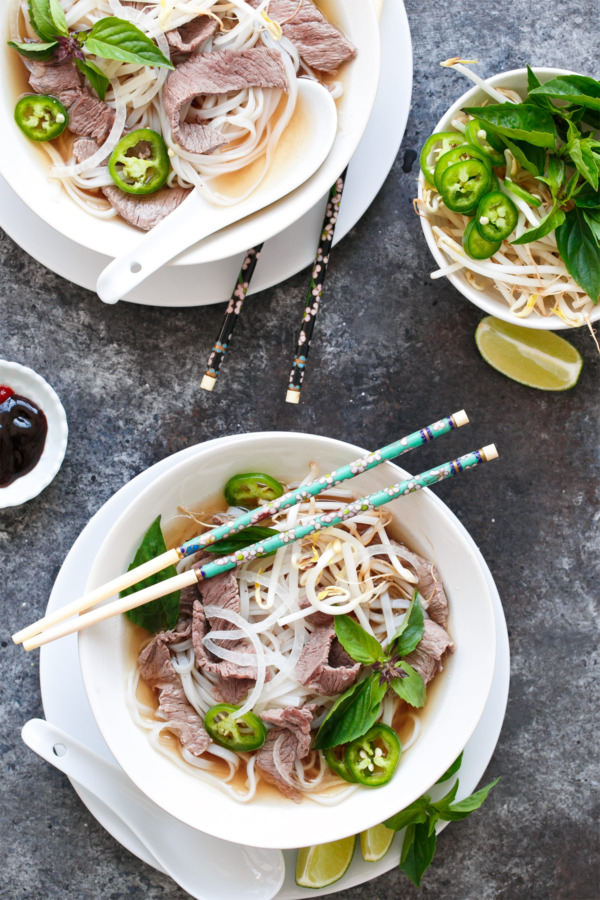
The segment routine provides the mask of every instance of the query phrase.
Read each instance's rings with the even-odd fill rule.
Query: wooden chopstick
[[[377,508],[403,496],[451,477],[499,456],[496,447],[492,444],[387,487],[343,506],[338,510],[327,512],[303,521],[294,527],[262,540],[240,551],[223,557],[110,603],[47,630],[25,641],[24,648],[28,651],[140,606],[150,601],[190,585],[210,578],[257,558],[267,556],[317,531],[338,525],[371,509]]]
[[[194,553],[210,544],[234,534],[271,516],[280,509],[290,508],[305,499],[307,495],[316,496],[334,482],[338,483],[352,478],[360,472],[370,470],[385,461],[395,459],[407,452],[467,424],[469,420],[464,409],[408,435],[382,448],[338,469],[308,485],[303,485],[283,495],[267,505],[239,516],[235,520],[196,537],[158,557],[113,579],[104,585],[47,615],[13,635],[13,641],[18,644],[74,615],[81,613],[125,589]]]

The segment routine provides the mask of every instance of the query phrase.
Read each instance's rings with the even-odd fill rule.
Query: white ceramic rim
[[[340,6],[339,26],[358,48],[358,54],[344,74],[348,98],[341,106],[337,136],[327,159],[310,179],[286,197],[262,211],[203,240],[172,261],[171,265],[192,265],[220,260],[246,252],[248,248],[267,240],[299,219],[325,195],[349,162],[367,125],[376,96],[380,69],[379,25],[374,5],[363,0],[345,0]],[[15,74],[9,59],[9,50],[0,54],[0,130],[4,137],[0,149],[0,173],[29,207],[50,226],[77,244],[115,258],[138,244],[142,232],[119,219],[101,220],[88,214],[74,203],[59,187],[51,184],[39,159],[40,149],[27,140],[13,124],[13,111],[16,97]],[[5,46],[10,17],[4,12],[0,27],[0,37]],[[15,177],[14,159],[27,161],[23,177]]]
[[[287,848],[329,841],[370,827],[416,799],[437,779],[465,746],[483,712],[493,678],[495,655],[495,620],[488,583],[470,546],[455,524],[453,515],[426,492],[403,498],[404,519],[425,517],[429,536],[436,526],[443,534],[443,546],[438,537],[435,553],[451,598],[451,617],[460,617],[464,649],[468,630],[477,630],[477,639],[469,644],[470,661],[477,671],[477,679],[471,679],[468,668],[455,663],[459,651],[450,658],[428,715],[435,718],[419,742],[419,756],[407,754],[404,760],[405,779],[401,785],[396,779],[376,792],[359,791],[338,807],[321,807],[305,802],[293,808],[293,815],[286,814],[292,802],[259,800],[247,805],[237,803],[209,786],[192,779],[150,747],[145,736],[132,720],[118,683],[99,677],[104,665],[126,676],[119,648],[119,624],[112,620],[80,634],[79,648],[83,679],[91,708],[106,744],[129,777],[160,807],[190,825],[225,840],[265,847]],[[149,522],[166,506],[153,500],[171,481],[183,482],[213,453],[200,451],[161,476],[136,498],[135,504],[122,513],[104,542],[91,569],[87,589],[111,576],[131,558],[141,530],[135,516]],[[285,445],[302,439],[305,461],[320,456],[339,464],[356,458],[363,450],[333,439],[279,432],[235,436],[227,447],[220,448],[220,463],[227,452],[243,445],[246,459],[261,453],[261,443],[285,460]],[[369,491],[406,475],[391,463],[358,477],[357,490]],[[435,726],[444,732],[443,753],[432,739],[423,740]],[[450,585],[446,572],[458,557],[462,561],[461,578],[455,571]],[[413,532],[411,538],[419,550],[426,552],[423,538]],[[110,549],[112,532],[121,531],[119,547]],[[435,698],[453,696],[452,712]],[[458,603],[468,604],[468,623],[459,610]],[[469,591],[476,593],[477,603],[469,602]],[[208,803],[212,816],[202,817]],[[469,696],[468,706],[456,698]],[[150,779],[144,775],[145,767],[152,773]],[[469,578],[468,589],[460,579]]]
[[[512,324],[538,330],[563,330],[586,326],[575,326],[569,325],[557,316],[543,317],[532,314],[524,318],[520,318],[512,314],[502,297],[478,291],[471,287],[460,270],[445,276],[453,286],[467,299],[488,314]],[[485,95],[481,88],[475,85],[458,99],[442,117],[431,133],[451,130],[450,120],[466,105],[476,105]],[[436,245],[431,223],[425,216],[419,216],[422,229],[429,248],[439,267],[444,267],[453,262]],[[527,69],[523,68],[508,71],[492,76],[485,81],[492,86],[502,85],[509,79],[525,80],[526,85]],[[573,74],[570,70],[544,67],[533,67],[533,70],[542,83],[560,75]],[[418,197],[422,200],[424,177],[420,171],[418,182]],[[594,309],[590,317],[592,323],[600,319],[600,303]]]
[[[49,485],[59,471],[66,452],[68,437],[68,428],[66,414],[58,395],[45,379],[30,368],[14,362],[0,360],[0,383],[13,389],[15,393],[24,396],[38,404],[47,419],[48,430],[43,452],[39,461],[31,471],[4,488],[0,488],[0,508],[7,508],[20,505],[35,497]]]

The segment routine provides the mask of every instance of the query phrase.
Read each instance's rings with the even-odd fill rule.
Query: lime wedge
[[[296,882],[298,886],[316,889],[323,888],[339,880],[346,872],[351,862],[355,844],[355,837],[351,836],[340,840],[305,848],[301,848],[298,852],[296,868]]]
[[[581,371],[583,360],[576,348],[553,332],[528,329],[488,316],[479,323],[475,335],[476,344],[483,358],[493,367],[508,377],[524,385],[542,390],[555,391],[568,390],[576,384]]]
[[[389,849],[396,833],[383,824],[379,824],[368,829],[360,833],[360,845],[363,859],[368,862],[376,862],[383,858]]]

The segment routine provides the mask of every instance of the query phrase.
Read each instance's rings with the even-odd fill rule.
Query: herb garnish
[[[204,552],[217,553],[223,555],[230,554],[249,546],[259,541],[275,535],[279,533],[277,530],[263,526],[249,526],[242,531],[237,533],[231,534],[224,538],[202,548]]]
[[[371,667],[371,673],[352,686],[339,697],[321,724],[314,743],[315,749],[327,749],[348,743],[366,734],[380,716],[382,702],[389,686],[400,697],[414,707],[421,707],[425,704],[426,690],[422,677],[403,658],[413,651],[423,636],[423,614],[417,591],[415,591],[409,608],[401,625],[385,651],[374,636],[365,631],[355,620],[346,615],[335,616],[336,636],[348,654],[357,662]]]
[[[152,40],[131,22],[114,16],[101,18],[88,32],[70,32],[59,0],[28,0],[28,9],[31,25],[42,42],[8,42],[10,46],[26,58],[41,60],[54,59],[58,62],[70,58],[89,81],[100,98],[104,99],[110,82],[102,70],[91,61],[84,50],[100,58],[174,69],[173,65]]]
[[[174,628],[179,618],[180,602],[180,590],[167,595],[126,612],[127,617],[135,624],[151,632],[156,633]],[[136,553],[133,561],[128,568],[128,571],[166,552],[166,546],[160,523],[162,517],[158,516],[146,533]],[[143,589],[175,576],[177,572],[175,566],[170,566],[145,579],[133,586],[122,591],[119,596],[124,597]]]
[[[489,784],[461,801],[454,802],[459,786],[458,778],[448,793],[438,801],[432,803],[430,795],[426,794],[385,822],[386,826],[395,831],[406,829],[403,841],[399,867],[418,888],[423,876],[432,861],[436,847],[437,836],[435,828],[438,821],[458,821],[467,817],[474,811],[480,808],[491,790],[499,782],[498,778]],[[460,769],[463,753],[459,757],[435,784],[444,783]]]

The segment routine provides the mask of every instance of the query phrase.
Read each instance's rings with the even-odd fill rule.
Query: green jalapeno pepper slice
[[[542,201],[530,193],[520,185],[505,177],[504,188],[526,202],[531,205],[538,208],[542,205]]]
[[[207,711],[204,722],[205,729],[214,742],[228,749],[240,752],[256,750],[264,744],[266,737],[266,729],[264,724],[258,716],[251,712],[234,719],[233,715],[240,707],[233,706],[228,704],[218,704]]]
[[[486,129],[484,123],[477,119],[472,119],[467,125],[465,133],[468,139],[469,143],[481,149],[489,159],[492,165],[499,167],[505,165],[504,146],[497,136],[489,133]]]
[[[437,189],[441,194],[441,180],[446,169],[459,162],[471,159],[479,159],[487,166],[490,172],[492,171],[490,161],[480,148],[476,147],[471,144],[466,143],[440,156],[436,164],[434,174],[434,182]]]
[[[122,190],[131,194],[146,195],[156,192],[164,185],[168,178],[170,166],[167,148],[161,135],[150,129],[140,129],[126,135],[118,142],[109,159],[109,172],[115,184]]]
[[[486,240],[479,232],[475,226],[475,222],[472,218],[468,223],[462,238],[463,248],[470,257],[477,260],[481,260],[489,258],[497,252],[501,246],[502,242],[491,242]]]
[[[515,205],[507,195],[500,191],[486,192],[480,200],[474,217],[475,225],[482,237],[489,241],[501,241],[509,237],[516,226],[518,221],[518,211]]]
[[[364,736],[349,743],[346,749],[345,761],[350,772],[360,784],[375,787],[388,783],[391,779],[399,761],[401,753],[401,744],[397,734],[393,729],[382,723],[376,723]]]
[[[249,508],[257,506],[260,501],[271,501],[281,496],[284,492],[284,486],[274,478],[264,473],[244,473],[233,476],[226,484],[224,490],[225,499],[230,506]]]
[[[491,175],[491,171],[487,165],[479,159],[471,158],[455,164],[447,168],[442,176],[440,184],[440,193],[445,206],[452,211],[468,215],[473,213],[477,208],[482,197],[488,193]]]
[[[434,176],[435,166],[439,157],[453,149],[466,143],[464,135],[459,132],[440,132],[432,134],[425,143],[420,155],[420,167],[427,181],[431,186],[435,185]]]
[[[52,140],[59,136],[66,128],[69,120],[67,110],[59,100],[50,96],[36,94],[23,96],[16,105],[14,115],[16,123],[24,134],[33,141],[39,142]]]
[[[326,762],[330,769],[346,781],[350,783],[357,783],[357,778],[351,773],[345,760],[346,750],[346,745],[342,745],[336,747],[330,748],[323,751]]]

